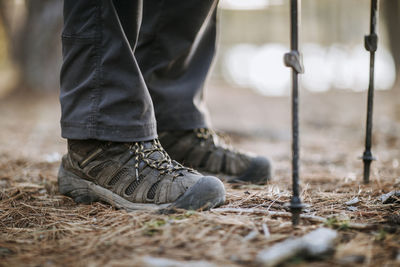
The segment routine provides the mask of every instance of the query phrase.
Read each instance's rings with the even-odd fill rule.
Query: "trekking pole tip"
[[[368,184],[369,183],[370,171],[370,166],[372,162],[373,161],[377,159],[372,155],[371,151],[367,150],[365,151],[364,152],[362,158],[364,165],[363,180],[364,184]]]
[[[292,222],[293,226],[297,226],[299,224],[300,220],[300,215],[303,209],[304,208],[309,205],[307,205],[302,203],[300,198],[297,196],[293,196],[290,202],[289,204],[288,202],[288,206],[292,214]]]

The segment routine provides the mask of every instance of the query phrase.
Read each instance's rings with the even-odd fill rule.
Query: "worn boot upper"
[[[184,131],[173,131],[161,132],[159,135],[160,141],[170,156],[175,160],[187,166],[211,173],[221,173],[235,177],[230,181],[242,181],[260,184],[264,183],[270,179],[271,173],[270,163],[266,158],[238,151],[228,145],[215,133],[209,129],[201,128],[199,129]]]
[[[157,204],[173,202],[183,194],[203,176],[192,169],[184,167],[180,164],[172,160],[161,146],[158,140],[145,142],[125,143],[105,142],[93,140],[87,141],[69,140],[68,148],[68,154],[63,159],[62,163],[64,168],[82,178],[93,182],[115,193],[132,202],[139,203],[155,203]]]

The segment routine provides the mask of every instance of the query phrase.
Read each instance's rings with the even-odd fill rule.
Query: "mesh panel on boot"
[[[158,187],[160,181],[157,181],[157,182],[153,184],[147,194],[147,198],[150,199],[154,199],[155,197],[156,191]]]
[[[117,172],[113,177],[108,184],[109,186],[113,186],[114,185],[122,178],[127,177],[125,176],[129,175],[129,169],[125,168],[123,168]]]
[[[137,187],[141,182],[143,178],[143,177],[139,175],[139,178],[134,180],[127,188],[125,191],[126,196],[127,195],[131,195],[134,192]]]

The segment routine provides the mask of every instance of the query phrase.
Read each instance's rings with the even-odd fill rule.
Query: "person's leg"
[[[210,128],[207,111],[203,97],[204,84],[214,56],[216,39],[216,11],[218,0],[192,0],[188,1],[170,0],[145,0],[144,5],[144,14],[142,27],[140,31],[138,46],[135,53],[147,85],[155,105],[155,111],[159,133],[160,142],[172,158],[186,165],[206,172],[226,174],[235,178],[230,181],[242,181],[262,184],[269,180],[271,175],[270,163],[266,158],[254,156],[239,152],[223,144]],[[157,10],[158,16],[150,15]]]
[[[155,105],[155,112],[159,131],[170,130],[181,130],[208,127],[208,114],[203,97],[203,88],[215,53],[216,31],[216,9],[218,0],[192,0],[188,1],[172,0],[145,0],[144,5],[143,23],[140,32],[138,45],[135,54]]]
[[[141,18],[141,0],[96,0],[88,1],[65,0],[64,5],[63,55],[64,59],[61,75],[62,136],[68,139],[68,154],[63,157],[58,176],[59,190],[62,194],[72,197],[76,202],[89,203],[95,201],[104,201],[121,208],[132,209],[158,209],[165,206],[190,209],[208,208],[223,204],[225,197],[224,186],[216,177],[204,176],[171,160],[156,138],[157,134],[152,103],[134,55]]]
[[[94,139],[112,141],[138,141],[155,139],[157,135],[156,126],[152,101],[136,61],[132,48],[135,46],[141,21],[142,3],[138,0],[128,1],[124,0],[116,1],[121,12],[129,12],[130,35],[128,40],[123,29],[118,15],[112,0],[81,1],[65,0],[64,5],[64,26],[62,35],[63,53],[63,63],[61,73],[61,89],[60,100],[62,109],[61,128],[63,137],[70,139]]]

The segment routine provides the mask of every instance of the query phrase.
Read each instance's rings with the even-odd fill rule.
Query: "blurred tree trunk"
[[[396,0],[382,0],[381,3],[382,10],[382,14],[386,23],[388,35],[389,35],[389,42],[391,51],[395,62],[397,74],[396,84],[398,88],[400,84],[400,1]]]
[[[61,50],[60,33],[62,26],[62,7],[63,1],[59,0],[26,0],[23,5],[19,4],[13,0],[0,0],[0,19],[6,34],[10,58],[17,69],[20,81],[17,90],[50,91],[59,89],[59,70],[61,63]]]

